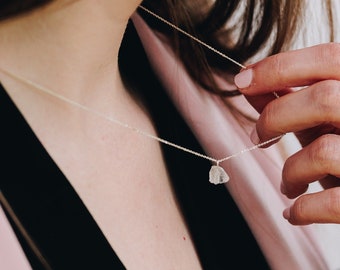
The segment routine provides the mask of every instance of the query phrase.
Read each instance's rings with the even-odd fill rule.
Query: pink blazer
[[[299,149],[295,137],[286,135],[288,137],[277,145],[265,150],[261,149],[243,154],[220,164],[226,171],[230,177],[229,183],[225,184],[247,221],[262,250],[272,269],[293,270],[310,269],[340,269],[340,225],[325,225],[291,226],[282,216],[282,211],[292,203],[280,193],[281,171],[286,154]],[[225,106],[220,98],[198,88],[189,77],[181,64],[176,58],[164,39],[154,33],[136,13],[133,20],[152,65],[167,90],[169,95],[194,133],[208,156],[219,159],[234,154],[253,145],[249,140],[249,136],[252,126],[241,127],[239,123]],[[245,112],[256,117],[257,114],[246,101],[244,97],[232,98],[232,102]],[[310,189],[316,190],[320,188],[317,184]],[[232,87],[221,80],[225,87]],[[226,242],[226,253],[228,246]]]

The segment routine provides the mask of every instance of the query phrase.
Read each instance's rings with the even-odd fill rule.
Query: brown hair
[[[175,0],[155,1],[145,0],[142,4],[171,21],[176,25],[189,32],[196,37],[230,57],[241,63],[245,62],[265,48],[267,55],[275,54],[288,47],[291,43],[298,28],[304,7],[303,1],[289,0],[285,1],[277,0],[217,0],[213,1],[203,0]],[[228,91],[219,88],[213,79],[212,71],[218,74],[234,74],[239,71],[239,67],[224,59],[193,41],[182,36],[172,29],[144,15],[144,17],[154,29],[172,37],[173,47],[183,62],[192,78],[209,91],[225,96],[231,96],[239,94],[238,90]],[[329,21],[332,25],[331,1],[327,1]]]
[[[6,19],[15,16],[28,12],[36,8],[44,5],[48,3],[54,1],[52,0],[26,0],[22,1],[8,0],[2,0],[0,3],[0,20]]]
[[[266,51],[268,55],[277,53],[289,45],[293,39],[299,24],[304,5],[302,0],[227,0],[165,0],[161,1],[151,0],[144,0],[142,4],[171,21],[176,25],[186,30],[198,38],[239,62],[244,63],[263,49],[270,42],[269,47]],[[154,20],[148,16],[144,16],[152,28],[169,36],[174,48],[193,79],[209,91],[225,96],[231,96],[239,94],[238,90],[232,91],[225,91],[217,86],[213,78],[212,73],[234,74],[239,71],[239,67],[204,48],[187,38],[182,38],[178,32]],[[53,1],[54,0],[27,0],[23,1],[5,0],[0,2],[0,19],[4,19],[24,13]],[[326,2],[331,31],[330,42],[333,38],[333,20],[330,0]]]

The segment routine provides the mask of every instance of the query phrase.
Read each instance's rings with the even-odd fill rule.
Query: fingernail
[[[252,69],[247,69],[237,74],[234,78],[234,82],[237,87],[240,88],[240,89],[249,87],[252,81],[253,75],[253,73]]]
[[[290,208],[286,208],[283,212],[283,217],[288,220],[290,219]]]
[[[284,182],[281,182],[280,189],[281,193],[285,195],[286,195],[287,189],[286,191],[286,186],[282,183]]]
[[[251,140],[254,145],[255,143],[255,145],[260,143],[260,141],[256,128],[256,126],[252,131],[250,135],[250,140]]]

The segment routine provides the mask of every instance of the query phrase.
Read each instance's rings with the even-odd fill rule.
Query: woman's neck
[[[116,84],[121,87],[118,69],[118,52],[128,19],[139,3],[120,5],[111,0],[95,1],[83,0],[81,1],[57,1],[32,13],[19,18],[8,21],[0,25],[0,48],[1,68],[8,69],[48,87],[78,91],[75,95],[80,95],[79,91],[82,91],[81,96],[87,89],[92,91],[94,86],[98,89],[109,86],[114,89]]]

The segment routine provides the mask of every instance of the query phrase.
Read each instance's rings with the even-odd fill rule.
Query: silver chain
[[[56,98],[91,114],[95,115],[100,118],[104,119],[110,122],[121,126],[134,131],[144,136],[170,146],[199,157],[216,163],[218,165],[222,162],[254,150],[278,140],[285,135],[284,134],[242,150],[234,154],[225,157],[221,159],[217,159],[192,150],[156,136],[155,136],[121,121],[120,120],[103,114],[55,92],[30,80],[15,74],[7,70],[0,68],[2,72],[17,80],[22,82],[42,92],[50,95]],[[148,13],[180,32],[212,51],[226,59],[234,63],[242,68],[246,68],[243,65],[207,44],[188,33],[170,22],[144,7],[140,5],[139,7]],[[280,97],[275,93],[273,94],[277,97]]]

